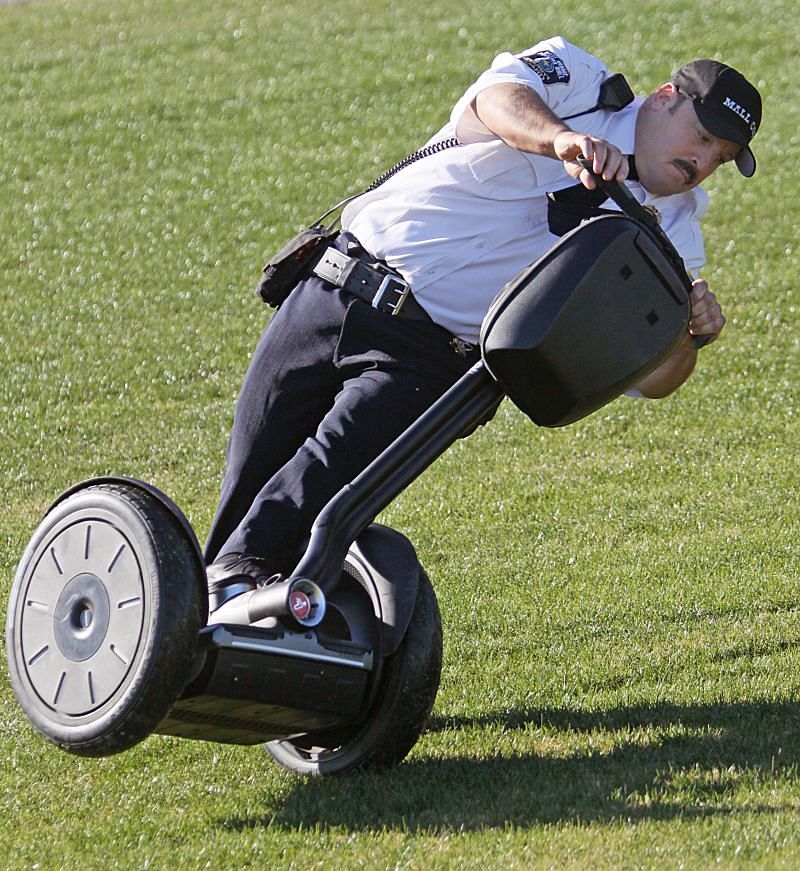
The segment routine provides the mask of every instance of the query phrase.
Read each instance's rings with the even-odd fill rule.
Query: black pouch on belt
[[[277,307],[283,302],[299,281],[309,276],[327,248],[334,242],[339,233],[337,229],[316,224],[304,230],[289,242],[264,265],[261,278],[256,291],[263,301],[272,306]]]

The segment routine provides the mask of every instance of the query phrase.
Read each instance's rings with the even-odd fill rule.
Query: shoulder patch
[[[539,76],[545,85],[561,83],[568,83],[570,79],[570,73],[563,61],[554,53],[550,51],[542,51],[519,58]]]

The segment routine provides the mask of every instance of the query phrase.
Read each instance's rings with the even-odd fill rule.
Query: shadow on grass
[[[800,741],[800,706],[792,703],[768,702],[687,706],[665,705],[587,712],[564,709],[497,712],[474,718],[432,718],[428,731],[455,733],[478,729],[531,731],[531,752],[513,756],[412,760],[388,772],[356,774],[341,778],[299,780],[277,810],[221,820],[220,826],[236,830],[278,825],[286,828],[343,826],[354,830],[465,831],[548,823],[705,817],[763,810],[749,798],[745,806],[732,795],[743,785],[755,786],[776,776],[795,777]],[[541,741],[543,732],[563,745],[565,738],[596,735],[612,749],[593,752],[590,746],[562,757],[537,753],[533,745]],[[771,798],[769,811],[780,809]]]

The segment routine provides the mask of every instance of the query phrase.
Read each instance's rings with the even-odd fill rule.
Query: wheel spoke
[[[55,548],[51,548],[50,551],[51,556],[56,569],[59,575],[63,575],[64,573],[55,551]]]
[[[27,666],[31,666],[39,660],[43,656],[48,652],[50,648],[49,645],[44,645],[41,649],[34,654],[27,662]]]
[[[114,555],[111,561],[106,570],[109,574],[112,572],[117,562],[122,555],[125,550],[126,546],[125,544],[122,544]]]
[[[52,703],[54,707],[57,707],[60,694],[64,684],[65,679],[67,675],[66,671],[62,671],[56,689],[53,699]]]

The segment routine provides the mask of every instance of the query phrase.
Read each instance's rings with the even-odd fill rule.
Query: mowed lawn
[[[212,517],[237,388],[269,312],[252,294],[263,261],[297,229],[417,147],[444,121],[454,100],[499,50],[519,50],[556,32],[602,56],[644,93],[693,57],[717,56],[747,71],[765,95],[765,122],[754,144],[760,170],[748,181],[727,166],[710,181],[706,276],[723,302],[729,322],[723,341],[702,352],[698,373],[678,394],[658,404],[623,398],[571,428],[538,430],[507,401],[491,424],[454,446],[381,516],[412,539],[437,589],[446,633],[442,684],[429,728],[404,764],[391,771],[327,781],[297,779],[273,765],[262,750],[153,737],[121,756],[89,761],[64,754],[36,735],[16,704],[0,654],[0,868],[794,868],[800,864],[800,635],[798,357],[798,145],[797,64],[800,26],[789,0],[695,4],[680,0],[628,4],[436,2],[129,0],[33,1],[0,6],[0,616],[3,620],[16,562],[47,506],[68,486],[91,475],[126,474],[149,480],[179,502],[202,540]]]

